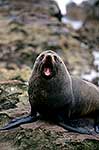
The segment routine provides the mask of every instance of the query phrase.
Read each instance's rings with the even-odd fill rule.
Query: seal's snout
[[[48,61],[52,62],[52,56],[51,55],[47,55],[45,59]]]
[[[45,63],[49,63],[47,64],[51,63],[54,63],[54,59],[52,55],[48,54],[49,55],[46,55],[44,59]]]

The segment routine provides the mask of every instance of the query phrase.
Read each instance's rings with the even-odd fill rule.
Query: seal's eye
[[[59,62],[59,58],[58,60],[57,56],[54,55],[54,58],[55,62]]]
[[[56,63],[62,63],[62,61],[55,55],[54,54],[54,59]]]
[[[44,55],[43,53],[40,57],[40,61],[42,61],[44,57]]]

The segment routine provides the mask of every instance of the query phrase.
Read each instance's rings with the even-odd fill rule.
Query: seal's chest
[[[55,117],[55,115],[54,111],[55,113],[55,109],[52,108],[52,107],[45,104],[42,104],[37,106],[37,110],[41,116],[43,116],[45,118],[49,118],[54,115]]]

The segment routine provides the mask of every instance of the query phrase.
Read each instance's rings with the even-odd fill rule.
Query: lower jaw
[[[54,76],[51,75],[49,76],[43,75],[43,78],[46,79],[50,79]]]

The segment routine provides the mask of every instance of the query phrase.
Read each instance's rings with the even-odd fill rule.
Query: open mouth
[[[45,76],[50,76],[52,73],[51,68],[49,67],[44,67],[44,72]]]
[[[42,65],[42,73],[43,77],[48,79],[52,77],[53,75],[53,65],[52,61],[46,60]]]
[[[47,78],[51,78],[53,74],[53,67],[52,63],[44,63],[42,67],[42,73],[43,77]]]

